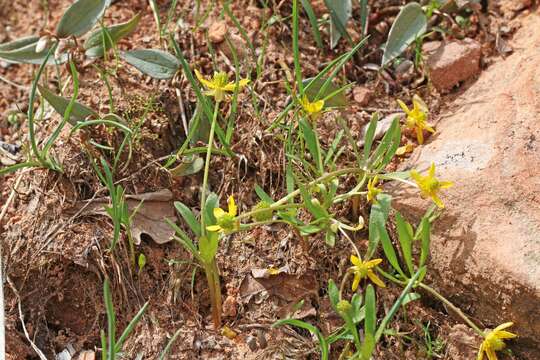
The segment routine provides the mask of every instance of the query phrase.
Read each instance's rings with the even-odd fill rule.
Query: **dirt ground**
[[[82,205],[108,195],[88,161],[88,140],[65,131],[53,150],[64,166],[63,174],[32,168],[0,178],[1,205],[15,197],[0,224],[6,293],[7,351],[9,359],[39,359],[28,339],[50,359],[70,346],[78,352],[100,348],[99,332],[107,326],[102,292],[104,277],[111,279],[119,330],[123,328],[147,300],[150,308],[124,347],[127,359],[156,359],[176,330],[181,332],[171,349],[169,359],[317,359],[315,346],[309,333],[285,328],[273,329],[271,324],[290,313],[299,300],[305,301],[294,317],[316,324],[327,333],[339,326],[339,320],[332,312],[326,294],[327,280],[341,278],[348,265],[348,245],[340,241],[331,249],[320,236],[303,243],[285,226],[273,225],[226,238],[218,255],[224,303],[224,323],[238,335],[230,339],[212,330],[205,277],[182,247],[174,242],[159,244],[145,233],[136,251],[146,255],[147,265],[139,273],[131,266],[125,241],[121,242],[115,258],[107,251],[113,228],[107,216],[81,210]],[[289,1],[269,1],[266,10],[257,0],[232,1],[231,8],[256,48],[266,44],[262,74],[253,85],[257,98],[241,95],[232,148],[238,158],[212,157],[210,187],[223,198],[234,194],[241,211],[250,209],[258,201],[253,188],[257,183],[275,198],[285,195],[284,154],[282,145],[267,128],[289,101],[283,80],[293,72],[290,23],[291,7]],[[185,78],[180,85],[181,101],[168,81],[155,81],[121,62],[110,81],[117,112],[133,124],[141,120],[141,133],[132,155],[116,175],[128,194],[142,194],[169,189],[173,199],[197,208],[202,174],[176,178],[159,165],[185,141],[181,117],[191,118],[195,110],[195,96]],[[353,101],[341,114],[356,137],[373,110],[398,111],[394,98],[408,98],[420,92],[429,103],[433,116],[443,112],[446,103],[456,96],[455,92],[444,97],[434,94],[422,72],[415,70],[398,78],[394,72],[383,76],[369,69],[369,63],[380,63],[380,47],[402,1],[372,1],[368,47],[342,70],[341,78],[372,90],[368,108]],[[471,359],[479,340],[466,330],[455,327],[460,322],[439,303],[427,296],[407,307],[389,326],[399,335],[385,337],[376,350],[375,359]],[[170,27],[192,66],[209,75],[214,67],[233,73],[230,49],[222,43],[209,46],[207,31],[212,23],[223,17],[218,1],[178,1]],[[0,140],[10,144],[23,144],[27,131],[23,115],[28,106],[29,86],[37,67],[30,65],[0,65]],[[0,43],[54,28],[69,0],[0,2]],[[122,22],[141,12],[142,19],[134,33],[119,42],[120,50],[161,47],[155,21],[147,1],[139,0],[117,0],[105,14],[105,24]],[[106,113],[110,102],[106,89],[97,69],[115,65],[113,60],[78,61],[80,80],[79,102]],[[301,59],[305,77],[314,76],[328,62],[351,47],[345,40],[333,50],[320,50],[314,43],[307,18],[301,17]],[[496,12],[482,17],[488,26],[473,16],[472,25],[458,35],[478,39],[483,45],[484,67],[501,58],[488,23],[503,21]],[[253,65],[253,56],[229,18],[227,25],[241,61],[241,74],[246,77]],[[336,129],[332,114],[327,114],[318,124],[323,139],[333,139]],[[120,144],[121,136],[97,127],[91,137],[110,144]],[[401,290],[392,287],[380,295],[380,312],[391,306]],[[38,135],[42,140],[60,119],[55,113],[39,126]],[[254,278],[254,272],[272,267],[286,270],[269,279]],[[502,359],[535,359],[525,348]],[[45,83],[52,89],[60,88],[52,67]],[[170,1],[158,1],[162,19],[166,18]],[[362,248],[366,248],[366,233],[359,233],[354,240]],[[350,206],[335,210],[352,219]],[[353,28],[349,29],[354,43],[362,36]],[[352,151],[343,155],[343,163],[354,161]],[[262,33],[259,29],[272,17],[273,24]],[[441,346],[430,355],[428,348],[435,343]],[[316,12],[324,8],[321,1],[314,1]],[[18,114],[15,122],[8,122],[9,114]],[[206,9],[206,19],[199,20]]]

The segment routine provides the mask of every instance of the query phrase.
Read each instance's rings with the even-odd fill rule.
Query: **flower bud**
[[[50,41],[50,37],[47,35],[40,37],[36,45],[35,52],[38,53],[39,53],[45,50],[49,44]]]
[[[343,300],[339,301],[336,307],[338,311],[338,312],[343,314],[347,313],[352,309],[352,305],[346,300]]]

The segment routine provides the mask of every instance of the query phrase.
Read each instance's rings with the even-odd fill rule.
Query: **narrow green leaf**
[[[324,99],[328,97],[325,101],[325,107],[346,107],[348,104],[347,98],[345,94],[345,88],[340,88],[332,82],[325,86],[328,78],[320,77],[309,78],[302,81],[305,90],[304,93],[308,98],[312,102],[316,100]]]
[[[160,355],[159,360],[165,360],[173,344],[182,331],[182,328],[179,328],[174,334],[168,342],[166,346],[163,350]]]
[[[138,50],[134,50],[122,53],[121,56],[124,60],[136,68],[143,73],[157,79],[171,79],[177,72],[179,70],[180,64],[176,57],[164,51],[155,49],[140,49]]]
[[[175,207],[178,212],[186,222],[190,228],[197,237],[201,237],[201,226],[199,222],[196,218],[191,209],[181,202],[177,201],[173,203]]]
[[[110,0],[77,0],[65,11],[56,29],[56,35],[60,38],[66,38],[70,36],[75,36],[77,37],[83,35],[91,29],[100,19],[103,15],[106,9],[110,5]]]
[[[411,290],[413,286],[414,286],[422,271],[425,271],[425,268],[420,268],[415,274],[408,282],[407,286],[403,290],[399,297],[393,305],[379,326],[375,335],[375,342],[377,342],[380,338],[388,325],[388,324],[400,307],[406,296]]]
[[[325,338],[322,334],[319,329],[312,325],[303,321],[294,319],[284,319],[276,322],[271,327],[276,327],[285,325],[289,325],[297,327],[304,329],[308,331],[316,336],[319,342],[319,347],[321,351],[321,360],[329,360],[329,347],[327,342]]]
[[[377,224],[376,230],[379,234],[381,243],[383,248],[383,250],[387,259],[395,270],[405,278],[407,277],[402,270],[399,264],[398,259],[390,238],[386,229],[386,227]]]
[[[413,301],[417,300],[421,298],[421,295],[417,293],[413,292],[406,294],[402,302],[402,306],[404,306]]]
[[[419,231],[421,242],[421,251],[419,263],[420,267],[424,266],[426,262],[429,255],[430,249],[430,244],[431,224],[428,217],[422,218],[418,231]]]
[[[105,279],[103,287],[104,299],[107,317],[107,328],[108,346],[107,350],[110,356],[115,353],[115,348],[116,336],[115,332],[116,328],[116,319],[115,312],[112,300],[112,297],[109,286],[109,280]]]
[[[370,158],[369,164],[375,167],[377,167],[385,155],[391,147],[394,141],[396,135],[395,134],[399,125],[399,119],[396,117],[383,137],[380,143]]]
[[[369,238],[367,255],[367,259],[371,258],[376,250],[380,241],[380,235],[377,230],[377,227],[385,228],[391,207],[392,196],[385,194],[380,194],[377,198],[378,202],[371,207],[371,210],[368,224],[369,234]]]
[[[84,43],[85,55],[89,57],[99,57],[103,56],[105,51],[111,48],[122,38],[133,32],[137,26],[141,18],[141,13],[137,13],[133,18],[126,22],[106,27],[109,37],[105,33],[104,29],[97,29],[91,33]],[[105,49],[104,45],[105,42]]]
[[[311,126],[306,119],[301,119],[299,122],[305,142],[312,157],[313,161],[316,165],[319,172],[321,173],[325,170],[321,168],[322,162],[321,155],[319,147],[317,140],[317,136],[315,132]]]
[[[365,303],[365,313],[364,328],[366,335],[369,334],[374,335],[376,326],[376,305],[375,292],[373,287],[370,283],[366,288]]]
[[[368,129],[366,132],[364,140],[364,163],[368,161],[372,145],[374,139],[374,135],[376,130],[379,117],[377,112],[374,112],[371,117],[370,123],[369,124]]]
[[[384,169],[392,160],[400,144],[401,138],[401,129],[398,122],[398,124],[393,130],[391,137],[390,143],[381,162],[382,163],[377,164],[377,170]]]
[[[257,184],[255,184],[255,191],[256,193],[262,201],[264,201],[268,204],[273,204],[274,202],[274,200]]]
[[[382,59],[382,66],[384,66],[401,54],[417,38],[425,32],[427,27],[427,18],[421,6],[417,2],[412,2],[403,7],[391,27],[385,47]]]
[[[411,276],[415,273],[414,272],[412,257],[412,248],[413,234],[411,229],[411,225],[405,221],[400,213],[396,211],[395,217],[398,234],[398,238],[404,259]]]
[[[115,345],[115,352],[121,352],[122,348],[123,345],[125,341],[131,333],[137,324],[141,319],[149,305],[149,302],[146,302],[130,322],[120,337],[117,341]]]
[[[40,93],[54,109],[58,113],[63,116],[68,108],[71,100],[60,96],[56,95],[46,88],[38,84],[38,88]],[[92,109],[84,105],[74,101],[69,120],[70,125],[76,126],[78,122],[82,122],[90,118],[98,117],[99,115]]]

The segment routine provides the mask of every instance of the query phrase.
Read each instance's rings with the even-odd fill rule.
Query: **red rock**
[[[427,54],[427,66],[431,82],[436,89],[441,92],[446,92],[450,90],[461,82],[469,79],[480,73],[480,67],[481,47],[479,43],[471,39],[456,40],[441,44],[441,45]]]
[[[424,171],[435,162],[438,178],[453,181],[455,186],[444,191],[441,197],[447,207],[434,224],[429,272],[430,282],[477,321],[484,321],[478,326],[491,328],[508,321],[516,323],[512,330],[520,335],[512,349],[518,352],[521,344],[534,354],[540,355],[540,215],[540,87],[540,15],[531,15],[515,36],[513,44],[516,51],[504,60],[496,62],[479,76],[479,80],[462,94],[451,107],[454,111],[441,119],[437,126],[437,133],[432,142],[417,148],[405,168],[414,168]],[[417,190],[392,184],[390,191],[395,195],[394,206],[412,221],[418,219],[429,205],[427,200],[420,199]]]
[[[356,86],[353,90],[353,97],[356,103],[361,106],[367,106],[369,103],[373,94],[372,90],[369,89],[363,86]]]

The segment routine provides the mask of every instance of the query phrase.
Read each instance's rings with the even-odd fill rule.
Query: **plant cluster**
[[[453,184],[437,178],[434,163],[424,175],[418,171],[388,172],[387,167],[397,156],[411,150],[409,146],[401,146],[402,128],[413,130],[420,146],[427,132],[436,131],[428,122],[429,110],[420,97],[414,95],[411,109],[401,100],[396,101],[406,114],[404,124],[396,117],[380,141],[375,139],[379,116],[376,112],[372,114],[361,148],[348,127],[341,121],[341,128],[327,148],[322,147],[318,130],[318,120],[327,113],[346,104],[345,93],[351,84],[337,85],[338,72],[367,44],[368,1],[361,0],[363,39],[349,51],[337,57],[313,78],[304,79],[300,58],[299,37],[300,4],[310,20],[317,44],[322,44],[318,22],[308,0],[292,1],[292,40],[294,63],[294,81],[286,83],[291,100],[267,130],[279,132],[287,155],[285,196],[275,200],[260,186],[254,187],[260,202],[249,211],[240,213],[232,195],[228,196],[226,209],[221,208],[219,196],[210,189],[209,178],[212,156],[235,156],[230,146],[235,126],[234,115],[226,116],[225,106],[235,109],[244,90],[252,91],[249,76],[241,78],[239,62],[235,57],[236,76],[231,80],[226,72],[217,71],[209,78],[192,68],[174,38],[161,23],[155,1],[150,1],[161,40],[173,53],[159,49],[140,49],[119,53],[116,48],[117,42],[136,28],[140,15],[125,23],[105,26],[101,21],[110,1],[78,0],[66,11],[54,33],[24,38],[0,46],[0,58],[13,62],[40,64],[31,88],[28,113],[29,149],[26,161],[0,170],[4,174],[25,167],[40,167],[62,172],[62,164],[54,155],[53,146],[65,126],[71,124],[71,133],[99,125],[122,132],[123,140],[119,148],[90,141],[89,145],[106,154],[97,160],[88,152],[98,177],[109,191],[111,202],[105,209],[115,225],[110,250],[112,254],[124,228],[128,240],[132,267],[135,266],[136,253],[130,231],[132,217],[127,206],[124,189],[113,180],[122,153],[130,152],[138,131],[114,112],[114,100],[110,94],[110,113],[102,116],[92,109],[76,101],[79,88],[77,65],[81,57],[107,57],[110,52],[154,79],[168,80],[174,88],[180,75],[190,82],[197,99],[197,110],[186,131],[186,140],[177,152],[168,158],[163,167],[181,175],[190,175],[203,170],[199,209],[175,201],[175,207],[188,228],[169,221],[176,234],[176,239],[192,256],[205,273],[211,302],[213,324],[216,330],[221,327],[221,285],[217,259],[220,243],[224,237],[265,225],[279,223],[289,227],[304,241],[321,233],[330,248],[339,240],[350,243],[350,266],[338,282],[329,278],[327,291],[333,310],[343,319],[343,326],[325,337],[313,324],[293,319],[279,320],[274,326],[290,325],[306,329],[317,337],[322,359],[329,359],[331,347],[336,343],[341,343],[341,358],[370,360],[380,338],[388,333],[389,322],[404,305],[420,298],[420,290],[442,301],[483,338],[478,358],[496,359],[495,352],[504,349],[504,340],[516,337],[506,330],[512,323],[506,323],[488,332],[482,331],[460,310],[425,282],[432,224],[444,207],[440,193]],[[402,9],[390,31],[381,66],[385,67],[426,31],[426,8],[411,2]],[[381,183],[391,181],[418,189],[420,196],[434,201],[415,227],[397,211],[392,209],[392,195],[384,192]],[[108,323],[107,335],[102,333],[102,359],[114,359],[149,304],[144,305],[117,341],[115,335],[115,316],[108,281],[104,283],[104,294]],[[44,119],[36,119],[35,103],[38,92],[63,118],[48,138],[40,144],[36,137],[34,123]],[[68,65],[72,87],[72,97],[67,99],[39,84],[46,65]],[[330,11],[331,47],[342,37],[351,41],[345,29],[352,8],[351,1],[326,1]],[[385,289],[387,282],[402,287],[402,292],[390,309],[381,317],[376,293]],[[352,221],[336,216],[335,207],[346,204],[356,213],[361,203],[370,204],[369,218],[358,217]],[[368,248],[362,253],[350,235],[368,227]],[[201,134],[205,121],[209,126],[204,147],[193,147],[193,139]],[[349,146],[354,152],[355,163],[343,165],[339,158]],[[389,216],[394,218],[398,238],[394,242],[387,229]],[[355,185],[346,189],[342,178],[354,178]],[[100,69],[106,84],[113,70]],[[145,266],[146,258],[141,253],[138,258],[139,271]],[[91,32],[80,48],[80,39],[99,23],[99,28]],[[182,165],[170,169],[179,159]],[[225,11],[233,18],[226,2]],[[176,333],[164,352],[165,357]],[[427,11],[435,11],[430,4]]]

